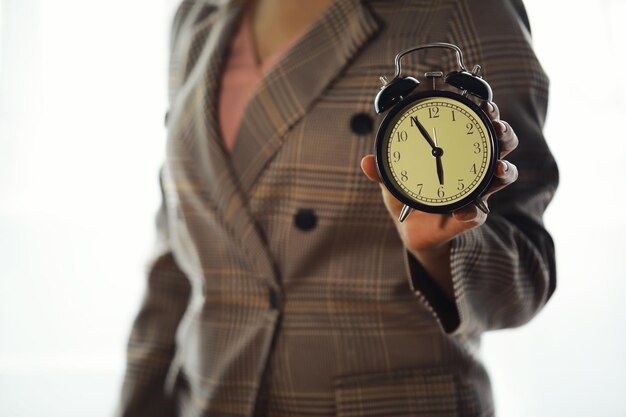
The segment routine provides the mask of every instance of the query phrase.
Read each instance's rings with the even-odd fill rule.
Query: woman
[[[372,1],[348,0],[301,2],[289,0],[227,1],[187,0],[180,5],[173,25],[167,157],[161,177],[164,203],[158,217],[159,245],[150,267],[147,293],[129,341],[128,367],[118,416],[331,416],[419,415],[438,416],[487,416],[495,414],[488,377],[477,353],[483,331],[521,325],[531,319],[547,301],[555,287],[554,247],[541,218],[557,187],[558,170],[541,133],[547,105],[547,80],[529,44],[529,31],[522,4],[515,1]],[[371,154],[376,120],[372,107],[380,76],[393,74],[393,56],[402,49],[432,41],[447,41],[461,46],[468,62],[481,64],[500,104],[482,103],[497,131],[501,152],[493,184],[486,195],[491,209],[489,216],[471,206],[446,216],[414,212],[403,224],[396,221],[401,205],[384,189],[369,181],[379,181]],[[426,71],[454,69],[452,56],[430,52],[406,59],[405,72],[418,76]]]

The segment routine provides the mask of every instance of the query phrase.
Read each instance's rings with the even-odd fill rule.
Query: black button
[[[164,116],[164,124],[167,128],[169,116],[169,111],[167,111]]]
[[[317,217],[312,209],[301,209],[294,215],[294,222],[297,228],[304,231],[308,231],[316,227],[317,221]]]
[[[373,128],[374,122],[373,118],[367,113],[356,113],[352,118],[350,123],[352,131],[357,134],[362,135],[368,134],[368,133],[372,132]]]

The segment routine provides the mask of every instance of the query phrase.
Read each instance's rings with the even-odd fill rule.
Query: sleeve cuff
[[[460,325],[459,313],[455,301],[448,298],[416,258],[407,250],[405,250],[405,261],[410,285],[412,290],[428,307],[441,325],[445,332],[450,333],[454,332]]]

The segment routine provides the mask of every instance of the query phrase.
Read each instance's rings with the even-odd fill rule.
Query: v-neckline
[[[257,45],[252,26],[252,8],[247,6],[242,19],[240,30],[242,30],[246,39],[247,44],[251,46],[249,50],[252,55],[253,62],[254,62],[258,71],[259,75],[263,76],[267,74],[296,43],[308,32],[314,27],[319,18],[319,17],[309,24],[303,27],[279,48],[263,60],[260,58]]]

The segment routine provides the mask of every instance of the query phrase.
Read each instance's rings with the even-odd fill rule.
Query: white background
[[[143,268],[153,240],[153,218],[158,202],[157,171],[163,157],[167,38],[175,0],[0,0],[0,417],[110,417],[118,396],[126,339],[143,290]],[[620,302],[626,290],[626,222],[622,210],[626,202],[625,139],[620,127],[626,116],[624,57],[626,2],[619,0],[576,1],[568,0],[527,0],[537,53],[551,79],[551,100],[546,135],[561,169],[561,186],[545,220],[557,243],[559,284],[555,296],[541,314],[526,327],[485,335],[483,354],[492,374],[499,416],[509,417],[596,416],[625,416],[624,379],[626,372],[626,314]]]

